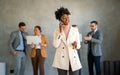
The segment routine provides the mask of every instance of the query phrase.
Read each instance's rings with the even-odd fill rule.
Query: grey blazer
[[[103,36],[102,31],[101,33],[98,29],[94,34],[91,41],[92,45],[92,54],[95,56],[101,56],[102,55],[102,51],[101,46],[103,40]],[[90,41],[85,41],[86,44],[88,44],[88,53],[90,49]],[[91,32],[90,32],[86,35],[88,36],[93,33]]]
[[[9,45],[10,51],[11,51],[15,50],[20,43],[19,30],[16,31],[12,32],[11,32],[9,41]],[[24,36],[28,35],[26,34],[28,33],[24,32]]]

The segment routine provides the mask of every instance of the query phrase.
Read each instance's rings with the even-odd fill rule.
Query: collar
[[[94,31],[94,33],[98,30],[97,27]]]
[[[20,33],[25,33],[23,32],[19,30]]]

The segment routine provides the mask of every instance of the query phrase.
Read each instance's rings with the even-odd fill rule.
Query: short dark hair
[[[94,23],[97,25],[98,25],[98,22],[96,21],[92,21],[90,22],[91,24]]]
[[[20,22],[18,26],[21,27],[21,26],[25,26],[27,25],[23,22]]]
[[[55,15],[56,19],[60,21],[61,16],[65,14],[70,15],[70,13],[68,9],[63,7],[59,7],[61,8],[57,9],[57,11],[55,11]]]
[[[42,31],[40,26],[36,26],[33,28],[38,28],[40,31],[41,33]]]

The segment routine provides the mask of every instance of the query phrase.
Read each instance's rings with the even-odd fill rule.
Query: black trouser
[[[70,75],[78,75],[79,74],[79,70],[75,71],[72,71],[71,66],[69,66],[69,72],[68,70],[69,74]],[[58,69],[58,75],[67,75],[67,70],[59,69],[58,67],[57,71]]]
[[[89,75],[94,75],[94,72],[93,65],[95,65],[96,73],[96,75],[101,75],[100,60],[101,56],[93,56],[92,52],[91,54],[90,52],[88,55],[88,65],[89,71]]]
[[[78,52],[79,60],[81,61],[80,53],[80,49],[78,49],[77,52]],[[81,69],[79,69],[79,75],[81,75]]]

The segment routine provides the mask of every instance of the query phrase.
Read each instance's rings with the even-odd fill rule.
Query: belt
[[[38,50],[42,50],[40,49],[35,49]]]
[[[16,51],[23,52],[23,50],[14,50]]]

